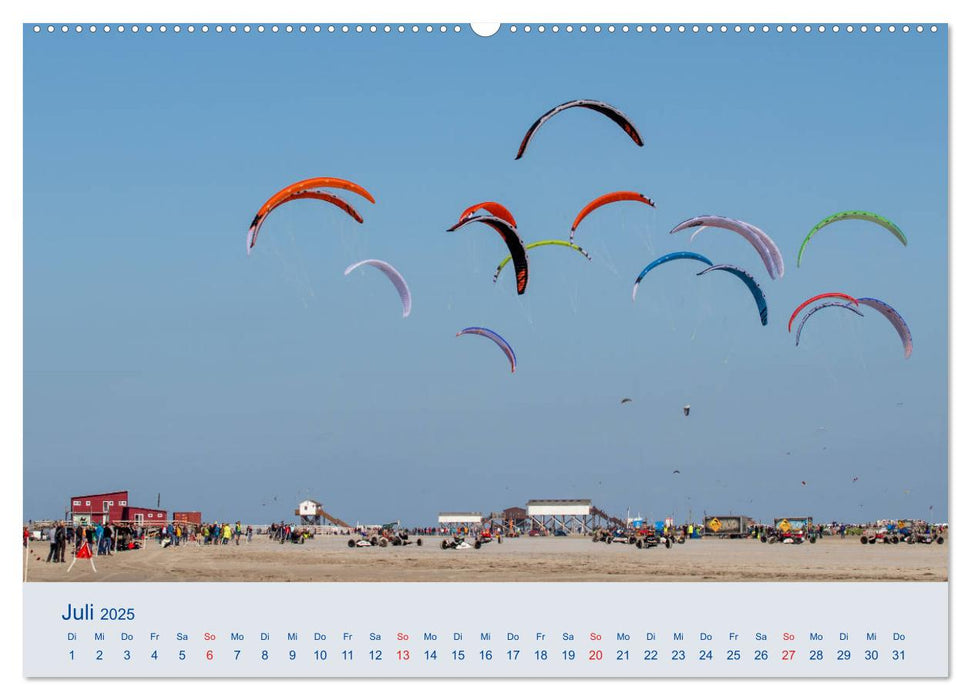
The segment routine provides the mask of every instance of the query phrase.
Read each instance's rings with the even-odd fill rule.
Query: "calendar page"
[[[30,678],[947,678],[949,674],[949,24],[928,21],[781,22],[539,21],[474,24],[452,21],[326,21],[326,9],[275,21],[264,22],[208,21],[26,20],[23,24],[23,676]]]

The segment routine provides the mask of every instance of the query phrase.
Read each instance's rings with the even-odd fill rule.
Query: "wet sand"
[[[31,542],[27,581],[70,581],[165,582],[194,581],[277,582],[294,581],[388,582],[623,581],[695,581],[770,582],[795,581],[948,581],[948,544],[861,545],[857,538],[824,538],[815,544],[763,544],[754,540],[691,539],[686,544],[640,550],[631,545],[594,543],[589,537],[523,537],[488,543],[478,550],[441,550],[439,537],[423,537],[423,546],[347,548],[348,536],[318,536],[301,545],[281,544],[258,535],[239,545],[199,546],[194,543],[163,549],[153,540],[145,549],[95,558],[96,574],[86,560],[79,560],[68,574],[68,564],[46,564],[47,542]]]

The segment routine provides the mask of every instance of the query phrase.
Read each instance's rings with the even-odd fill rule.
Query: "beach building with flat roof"
[[[507,520],[521,521],[527,519],[527,509],[517,506],[507,508],[502,511],[502,517]]]
[[[490,530],[508,533],[524,532],[528,523],[527,511],[524,507],[514,506],[505,509],[499,512],[494,512],[484,517],[484,524],[487,524]]]
[[[156,508],[144,508],[129,506],[128,490],[117,491],[71,497],[67,519],[76,524],[99,524],[121,522],[129,522],[149,524],[164,524],[167,520],[167,511]]]
[[[555,515],[565,515],[586,516],[591,514],[592,503],[590,499],[552,499],[542,500],[532,499],[527,502],[527,515],[532,516]]]
[[[526,505],[526,512],[529,523],[533,528],[546,532],[553,533],[560,531],[565,533],[590,534],[597,526],[600,519],[598,510],[594,508],[590,499],[530,499]]]
[[[311,516],[316,514],[317,510],[323,507],[321,503],[312,499],[306,499],[298,503],[297,512],[294,514],[301,515],[306,515]]]
[[[312,499],[307,499],[299,502],[294,514],[300,517],[301,524],[318,526],[330,522],[337,526],[349,529],[354,529],[348,523],[330,514],[324,510],[321,503]]]
[[[71,497],[68,511],[70,520],[77,524],[95,524],[122,520],[123,513],[128,504],[128,490],[117,491]]]
[[[119,520],[145,526],[156,525],[165,525],[167,522],[167,511],[153,508],[132,507],[130,506],[123,511],[123,517]]]
[[[477,525],[481,524],[483,520],[483,516],[481,512],[442,512],[438,514],[438,523],[441,525],[452,525],[456,524],[467,525]]]

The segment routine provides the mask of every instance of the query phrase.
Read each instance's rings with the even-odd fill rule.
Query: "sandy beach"
[[[754,540],[725,540],[706,538],[671,547],[640,550],[631,545],[594,543],[589,537],[523,537],[490,543],[477,550],[441,550],[441,537],[423,537],[423,546],[348,548],[346,536],[319,536],[301,545],[282,544],[256,535],[251,542],[238,545],[200,546],[193,543],[163,549],[152,539],[145,549],[95,558],[96,574],[86,560],[79,560],[68,574],[68,564],[49,564],[45,561],[49,547],[46,542],[30,542],[27,582],[97,581],[122,582],[234,581],[239,582],[336,581],[346,582],[661,581],[723,581],[746,582],[817,581],[947,581],[949,543],[929,545],[863,545],[855,538],[825,538],[812,545],[763,544]]]

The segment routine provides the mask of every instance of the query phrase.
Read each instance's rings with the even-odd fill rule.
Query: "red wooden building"
[[[167,523],[167,511],[153,508],[129,507],[125,509],[122,520],[144,525],[163,524]]]
[[[128,491],[118,491],[114,492],[71,497],[69,510],[74,523],[97,523],[112,522],[122,520],[124,511],[128,506]]]
[[[89,523],[93,524],[111,522],[132,522],[143,523],[147,525],[154,523],[165,523],[167,519],[167,511],[160,509],[134,507],[129,505],[128,494],[127,490],[71,497],[69,511],[71,520],[76,524]]]
[[[176,522],[200,525],[202,524],[202,515],[200,511],[177,511],[172,513],[172,520]]]

